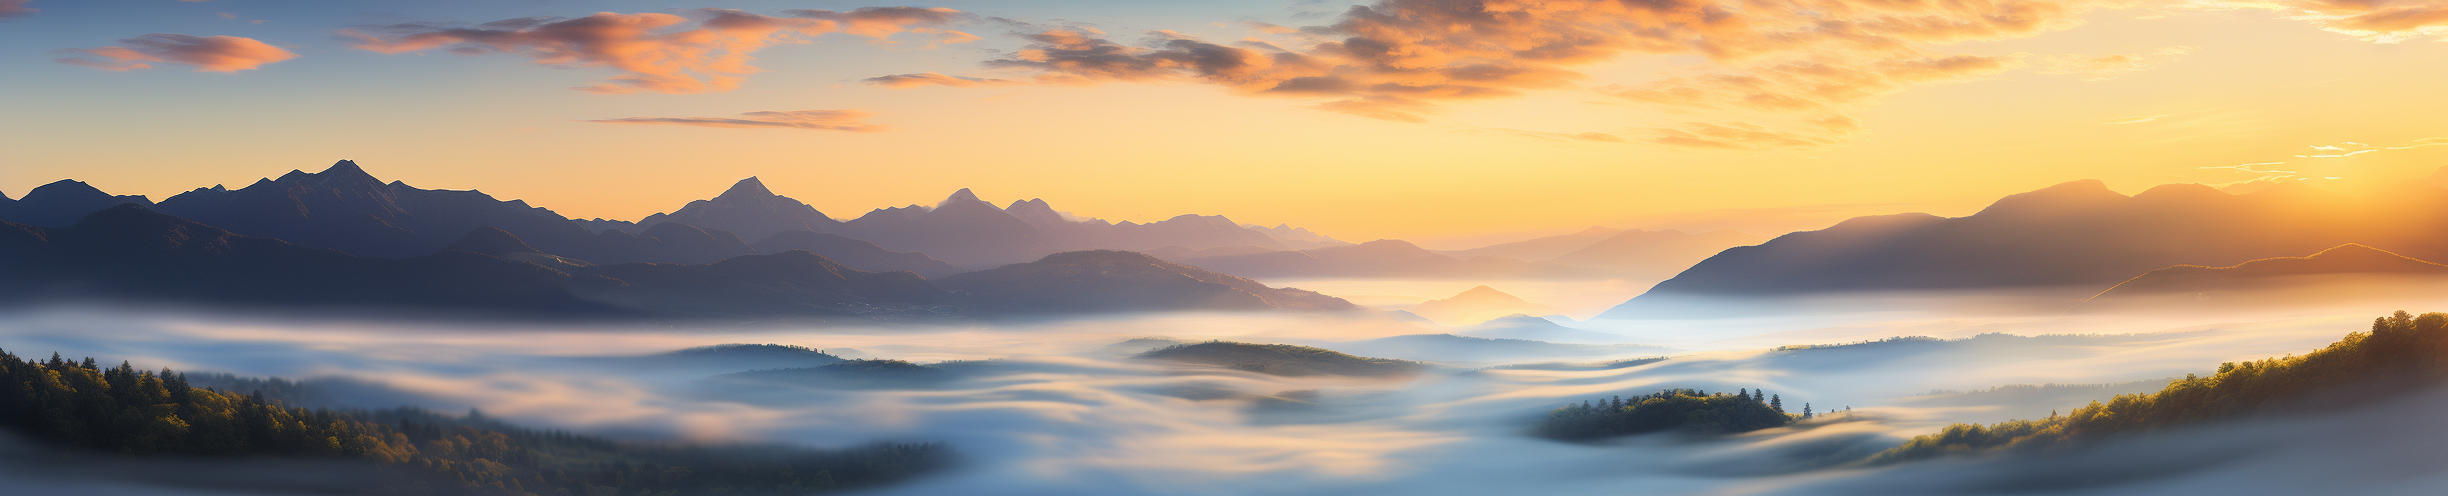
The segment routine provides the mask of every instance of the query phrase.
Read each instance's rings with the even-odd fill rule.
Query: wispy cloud
[[[2062,74],[2077,75],[2086,81],[2103,81],[2115,79],[2125,75],[2150,69],[2169,60],[2193,52],[2197,48],[2186,46],[2174,46],[2136,53],[2122,53],[2099,56],[2064,54],[2049,55],[2043,58],[2044,64],[2037,72],[2044,74]]]
[[[23,17],[32,15],[40,10],[25,6],[32,0],[0,0],[0,18]]]
[[[759,111],[742,113],[740,117],[637,117],[610,119],[586,120],[582,122],[634,124],[652,124],[739,128],[776,128],[822,130],[858,132],[874,132],[886,130],[885,126],[866,123],[865,119],[873,115],[867,111],[846,110],[833,110]]]
[[[297,58],[296,53],[249,38],[226,36],[205,37],[181,34],[157,33],[119,40],[125,46],[109,46],[86,49],[65,49],[58,52],[80,55],[76,57],[55,59],[59,62],[116,71],[154,68],[154,63],[172,63],[190,65],[200,72],[230,72],[255,69],[267,64]]]
[[[459,54],[514,53],[524,55],[543,65],[570,67],[609,67],[622,73],[605,82],[576,88],[597,93],[628,93],[632,92],[689,93],[728,91],[759,69],[750,64],[750,54],[772,44],[802,42],[819,35],[842,33],[879,39],[899,33],[928,33],[950,42],[974,40],[974,35],[938,28],[968,16],[952,9],[905,7],[867,7],[844,12],[821,10],[788,10],[777,16],[713,8],[686,10],[679,14],[651,13],[623,14],[606,12],[578,18],[535,17],[501,20],[473,26],[454,26],[420,23],[359,27],[341,31],[357,41],[356,48],[390,54],[444,48]]]
[[[866,78],[865,82],[889,87],[902,88],[931,85],[957,87],[989,86],[1023,84],[1019,81],[987,78],[953,76],[930,72],[925,73],[894,75]]]
[[[2409,149],[2432,146],[2448,145],[2448,137],[2432,137],[2414,140],[2399,146],[2380,146],[2356,142],[2343,142],[2333,145],[2309,145],[2315,153],[2294,155],[2299,158],[2343,158],[2384,151]]]

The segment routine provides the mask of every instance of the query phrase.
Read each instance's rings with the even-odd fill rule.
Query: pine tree
[[[1814,415],[1811,408],[1809,403],[1806,402],[1802,410],[1802,418],[1807,419],[1812,418]]]
[[[1769,404],[1772,409],[1780,413],[1785,413],[1785,409],[1782,407],[1781,396],[1779,395],[1771,395],[1770,397]]]

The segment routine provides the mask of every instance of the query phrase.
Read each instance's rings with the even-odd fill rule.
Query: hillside
[[[1379,277],[1402,278],[1446,277],[1521,277],[1534,278],[1586,276],[1586,271],[1546,262],[1526,262],[1516,259],[1486,256],[1459,259],[1430,251],[1405,241],[1388,239],[1372,241],[1356,245],[1324,247],[1305,250],[1210,256],[1185,259],[1182,263],[1204,269],[1250,277]]]
[[[838,450],[818,450],[787,446],[698,446],[628,442],[564,432],[527,429],[476,416],[452,417],[412,408],[368,411],[311,410],[287,406],[258,392],[221,391],[191,386],[183,373],[137,369],[126,363],[105,369],[89,357],[82,362],[22,359],[0,349],[0,383],[19,386],[0,389],[0,429],[65,450],[49,456],[72,459],[80,455],[103,455],[115,459],[317,460],[337,463],[318,466],[322,470],[360,470],[379,479],[359,482],[350,494],[487,494],[513,496],[576,494],[804,494],[850,490],[896,482],[949,466],[951,452],[941,444],[882,444]],[[270,483],[229,476],[214,485],[237,490]],[[267,488],[260,493],[291,493]]]
[[[2206,296],[2217,293],[2277,289],[2320,276],[2400,276],[2420,278],[2448,278],[2448,266],[2408,257],[2384,250],[2350,243],[2307,256],[2263,258],[2223,267],[2181,265],[2154,270],[2125,281],[2093,297],[2097,301],[2166,293],[2188,293]]]
[[[798,250],[819,254],[849,267],[872,272],[909,271],[931,279],[944,277],[962,272],[959,268],[921,253],[891,251],[866,241],[833,234],[801,230],[793,230],[776,233],[759,241],[750,247],[761,253],[775,253]]]
[[[1427,301],[1409,310],[1414,314],[1439,322],[1458,324],[1483,322],[1510,314],[1530,314],[1539,315],[1556,313],[1554,308],[1526,301],[1520,298],[1484,285],[1479,285],[1447,298]]]
[[[2248,416],[2340,406],[2377,400],[2399,392],[2418,391],[2448,379],[2448,313],[2430,313],[2417,317],[2401,312],[2374,320],[2370,331],[2352,333],[2330,346],[2305,355],[2223,364],[2210,376],[2189,375],[2154,393],[2117,395],[2110,403],[2093,402],[2062,415],[2036,420],[2014,420],[1991,425],[1959,424],[1919,437],[1874,457],[1872,462],[1891,462],[1951,455],[2006,451],[2034,451],[2102,440],[2141,432],[2238,419]]]
[[[1136,358],[1226,367],[1237,370],[1284,376],[1332,375],[1370,377],[1398,377],[1414,375],[1425,370],[1425,366],[1415,362],[1356,356],[1319,348],[1278,344],[1254,344],[1219,341],[1177,345],[1157,349],[1138,354]]]

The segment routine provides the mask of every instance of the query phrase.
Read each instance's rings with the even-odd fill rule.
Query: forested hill
[[[56,353],[47,361],[24,360],[0,350],[0,428],[71,452],[114,453],[124,456],[230,457],[353,460],[385,467],[413,482],[383,487],[385,495],[467,494],[513,496],[616,494],[799,495],[876,486],[946,467],[951,453],[941,444],[881,444],[845,450],[818,450],[779,446],[685,446],[636,444],[562,432],[525,429],[475,416],[451,417],[417,409],[343,411],[290,408],[263,395],[191,387],[183,373],[139,370],[127,364],[105,369],[89,357],[81,362],[62,360]]]
[[[2323,349],[2301,356],[2221,364],[2217,373],[2206,377],[2189,375],[2156,393],[2119,395],[2107,403],[2094,402],[2069,413],[2038,420],[2013,420],[1992,425],[1956,424],[1936,434],[1924,435],[1872,458],[1878,463],[1969,453],[2040,450],[2158,429],[2196,424],[2263,413],[2384,398],[2387,391],[2413,390],[2448,380],[2448,313],[2427,313],[2419,317],[2401,312],[2375,320],[2369,332],[2356,332]]]

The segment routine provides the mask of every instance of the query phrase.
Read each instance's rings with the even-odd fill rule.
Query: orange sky
[[[115,193],[166,196],[189,187],[230,184],[353,158],[378,176],[428,188],[477,189],[583,217],[637,218],[713,194],[746,175],[844,220],[876,207],[934,202],[963,186],[994,202],[1043,197],[1060,209],[1113,220],[1156,220],[1182,213],[1223,214],[1246,223],[1289,223],[1352,241],[1396,237],[1449,245],[1586,227],[1803,229],[1847,215],[1912,210],[1961,216],[2002,195],[2090,177],[2129,193],[2167,182],[2227,183],[2268,176],[2341,190],[2421,178],[2447,163],[2448,111],[2448,45],[2419,22],[2393,39],[2353,31],[2380,22],[2334,11],[2213,8],[2130,9],[2073,1],[2032,31],[1942,37],[1898,35],[1910,50],[1868,50],[1830,41],[1735,59],[1674,50],[1630,49],[1568,64],[1518,63],[1525,70],[1571,70],[1569,75],[1489,84],[1511,95],[1414,99],[1395,117],[1335,104],[1386,96],[1381,90],[1289,95],[1285,65],[1234,76],[1087,74],[1027,65],[979,66],[981,60],[1031,60],[1025,49],[1070,46],[1001,35],[1002,27],[955,24],[873,38],[844,35],[762,48],[733,90],[574,92],[617,75],[605,65],[554,69],[508,54],[461,56],[429,50],[386,54],[301,35],[276,44],[298,56],[224,73],[179,66],[115,72],[12,55],[0,82],[43,95],[0,102],[0,191],[14,197],[43,182],[76,177]],[[851,109],[867,114],[775,114],[810,127],[720,127],[587,122],[622,118],[760,118],[743,112]],[[1692,146],[1678,134],[1747,124],[1802,141],[1743,143],[1747,150]],[[1222,41],[1246,36],[1298,48],[1297,41],[1233,23],[1169,25],[1154,19],[1130,26]],[[891,87],[860,82],[872,76],[931,72],[1010,81],[1011,85]],[[1474,80],[1361,75],[1349,84],[1422,86]],[[1830,79],[1796,64],[1883,73],[1880,81]],[[1734,90],[1709,74],[1755,77],[1772,84]],[[1155,50],[1110,23],[1113,42]],[[985,36],[976,42],[945,43],[955,28]],[[1809,101],[1785,107],[1753,104],[1778,95]],[[1855,123],[1841,131],[1810,122],[1840,117]],[[23,23],[72,14],[58,4]],[[1711,29],[1696,32],[1754,45],[1757,41]]]

